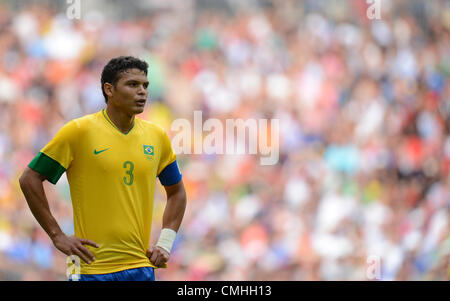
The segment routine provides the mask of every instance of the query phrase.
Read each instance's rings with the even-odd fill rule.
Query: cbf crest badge
[[[143,145],[144,156],[145,154],[147,158],[148,159],[150,160],[153,159],[154,153],[154,147],[151,145]]]

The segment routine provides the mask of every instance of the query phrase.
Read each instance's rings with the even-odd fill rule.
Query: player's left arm
[[[183,182],[181,179],[178,183],[172,185],[164,186],[167,197],[167,201],[163,216],[162,230],[156,246],[151,246],[147,252],[147,256],[149,257],[151,263],[158,267],[163,267],[169,259],[172,246],[182,221],[186,206],[186,194]]]
[[[163,229],[166,228],[171,229],[177,232],[181,224],[184,214],[186,206],[186,194],[183,182],[181,179],[179,182],[173,185],[167,186],[163,186],[165,189],[167,197],[167,202],[164,213],[163,218]]]

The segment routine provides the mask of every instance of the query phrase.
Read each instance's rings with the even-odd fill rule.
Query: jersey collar
[[[107,121],[121,134],[123,135],[127,135],[134,129],[136,121],[136,118],[134,118],[132,127],[131,128],[127,133],[124,133],[118,129],[116,125],[111,121],[106,111],[106,109],[103,109],[102,112],[102,114]]]

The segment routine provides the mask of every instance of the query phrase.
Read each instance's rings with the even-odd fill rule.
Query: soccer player
[[[31,212],[51,239],[55,247],[68,256],[75,255],[81,258],[80,280],[154,280],[154,268],[166,267],[174,240],[183,218],[186,205],[186,194],[171,142],[164,130],[154,124],[134,116],[143,112],[148,93],[147,63],[136,58],[122,56],[110,60],[103,70],[101,77],[102,90],[106,103],[106,108],[96,113],[72,120],[63,126],[55,136],[37,155],[29,164],[21,176],[19,182]],[[43,187],[44,179],[55,184],[65,171],[68,179],[73,208],[75,236],[67,236],[61,229],[52,214]],[[157,176],[166,190],[167,200],[163,216],[163,228],[156,246],[150,246],[150,239],[155,185]]]

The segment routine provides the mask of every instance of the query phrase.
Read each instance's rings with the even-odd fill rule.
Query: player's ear
[[[114,86],[112,84],[105,82],[107,83],[104,83],[103,87],[104,91],[107,96],[112,97],[113,95]]]

